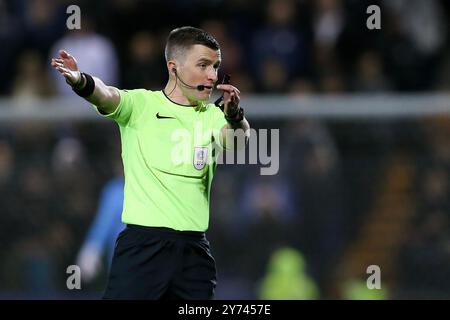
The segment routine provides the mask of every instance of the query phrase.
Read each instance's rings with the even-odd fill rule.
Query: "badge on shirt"
[[[194,156],[193,163],[194,167],[198,170],[202,170],[205,166],[207,161],[208,149],[208,147],[195,147],[194,150]]]

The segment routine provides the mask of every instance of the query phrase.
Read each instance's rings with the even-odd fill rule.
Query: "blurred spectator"
[[[163,83],[167,77],[167,72],[164,59],[160,54],[163,49],[155,36],[148,32],[143,31],[135,34],[130,43],[129,48],[129,55],[128,62],[126,65],[125,72],[124,87],[133,89],[141,87],[153,90],[157,90],[161,89],[161,83]]]
[[[437,0],[383,0],[384,7],[392,13],[397,21],[400,29],[413,43],[420,53],[425,56],[434,56],[444,44],[446,35],[446,24],[441,3]]]
[[[85,170],[87,165],[86,161],[87,161],[83,145],[78,139],[72,138],[63,138],[58,141],[54,148],[51,161],[52,167],[56,176],[63,175],[77,174],[77,171],[81,169]]]
[[[342,249],[346,239],[343,232],[343,227],[346,218],[344,212],[345,200],[343,199],[345,186],[341,178],[339,155],[333,140],[328,130],[320,122],[304,120],[292,122],[286,133],[287,153],[283,158],[296,160],[280,164],[291,174],[291,183],[295,192],[293,198],[298,209],[298,213],[295,220],[291,222],[291,228],[297,233],[292,244],[302,252],[311,268],[311,274],[316,281],[322,295],[325,295],[329,287],[338,254]]]
[[[339,36],[343,29],[345,18],[341,0],[320,0],[316,2],[314,24],[314,41],[316,46],[330,50],[333,50],[337,42]]]
[[[415,219],[412,224],[409,236],[402,249],[399,257],[400,281],[400,289],[410,291],[406,298],[419,299],[429,296],[436,298],[448,298],[450,290],[450,271],[450,223],[449,216],[450,204],[448,200],[450,193],[448,185],[449,171],[437,168],[428,170],[424,178],[422,193],[423,200]],[[417,277],[418,273],[422,276]]]
[[[313,94],[317,91],[314,83],[305,78],[295,78],[290,85],[288,89],[290,94],[293,96],[303,97],[306,96]]]
[[[367,51],[362,54],[358,61],[357,66],[357,71],[354,79],[353,90],[361,92],[384,92],[390,90],[391,86],[388,80],[384,74],[383,65],[382,59],[377,52],[373,51]]]
[[[439,1],[415,0],[411,1],[397,0],[392,1],[383,1],[383,5],[386,7],[385,14],[389,17],[387,20],[387,41],[385,41],[385,49],[388,68],[392,76],[396,83],[398,89],[413,91],[429,89],[433,85],[436,80],[436,72],[441,59],[441,49],[445,43],[446,35],[444,16],[442,13],[442,6]]]
[[[83,275],[82,281],[86,283],[91,283],[98,275],[102,270],[106,272],[109,268],[111,263],[117,237],[125,226],[122,222],[123,196],[124,198],[123,190],[125,181],[124,177],[122,164],[118,147],[114,146],[110,161],[112,164],[113,177],[109,178],[103,186],[98,201],[97,210],[83,241],[82,245],[77,254],[76,263],[80,266]]]
[[[0,0],[0,43],[9,45],[2,45],[2,49],[0,51],[0,95],[2,95],[9,92],[11,84],[11,76],[13,73],[15,66],[14,62],[21,48],[24,44],[24,31],[19,16],[20,8],[15,8],[19,5],[15,1]]]
[[[263,92],[275,94],[278,93],[282,93],[286,91],[288,84],[288,71],[285,66],[282,62],[276,59],[267,59],[262,63],[261,68],[261,75],[258,91]]]
[[[258,295],[260,299],[267,300],[310,300],[319,298],[319,291],[314,281],[307,273],[305,262],[301,253],[292,248],[287,247],[283,247],[274,251],[270,258],[267,268],[267,273],[261,282],[260,290]]]
[[[52,89],[47,74],[47,72],[43,65],[41,58],[36,51],[28,51],[19,56],[17,63],[17,71],[12,90],[13,96],[18,99],[32,101],[37,98],[47,97],[51,95]]]
[[[59,1],[49,0],[31,0],[23,2],[24,7],[22,12],[23,16],[27,39],[27,45],[38,51],[41,56],[46,56],[50,48],[55,41],[64,34],[66,26],[66,16],[65,9]]]
[[[346,87],[346,83],[343,77],[339,71],[340,70],[330,70],[325,72],[324,72],[319,79],[320,83],[319,85],[320,87],[321,93],[328,94],[341,94],[345,91]]]
[[[119,73],[119,65],[113,44],[105,37],[99,34],[95,30],[95,25],[93,20],[84,13],[80,30],[69,30],[65,36],[54,43],[50,51],[49,57],[59,56],[58,51],[63,48],[78,58],[78,67],[85,72],[99,77],[108,85],[118,85]],[[57,93],[61,95],[72,95],[73,93],[69,86],[59,78],[57,72],[51,72],[53,83]]]
[[[417,178],[417,211],[411,224],[407,239],[404,243],[398,259],[399,279],[399,290],[403,297],[415,299],[432,298],[449,298],[450,286],[450,236],[450,187],[449,183],[450,173],[450,144],[447,139],[450,128],[448,119],[436,118],[425,122],[426,142],[428,149],[425,157],[419,164],[419,174]]]
[[[449,7],[443,1],[435,0],[392,1],[376,0],[371,2],[382,7],[382,29],[369,32],[364,26],[367,18],[366,9],[369,3],[365,1],[322,0],[318,1],[267,0],[263,6],[257,1],[225,1],[208,2],[200,1],[202,10],[192,10],[193,6],[184,1],[173,2],[171,9],[163,2],[128,1],[116,0],[111,2],[99,1],[94,4],[86,1],[79,2],[82,9],[81,30],[67,30],[65,23],[68,16],[65,11],[68,1],[58,2],[51,0],[14,1],[0,0],[0,40],[7,44],[0,53],[0,77],[11,73],[17,55],[26,51],[34,51],[43,57],[52,56],[63,46],[81,58],[79,63],[83,69],[101,77],[114,86],[119,80],[118,67],[122,67],[123,74],[121,78],[127,86],[134,87],[137,82],[147,83],[146,87],[154,88],[160,78],[166,75],[156,61],[164,59],[154,54],[154,48],[164,42],[160,35],[173,25],[161,22],[159,17],[170,15],[185,24],[199,25],[213,34],[222,42],[224,58],[222,71],[231,73],[239,88],[248,84],[248,90],[285,92],[289,82],[297,78],[312,80],[316,78],[329,77],[321,74],[339,74],[343,82],[341,86],[344,90],[351,89],[360,82],[352,75],[357,74],[372,91],[374,85],[377,91],[393,88],[399,90],[425,90],[436,84],[439,79],[437,73],[443,63],[447,33],[445,22],[449,14]],[[70,90],[59,81],[55,82],[56,92],[67,94]],[[8,92],[11,85],[6,77],[0,84],[0,93]],[[267,72],[273,68],[282,70],[283,76],[267,77]],[[213,12],[221,12],[220,18],[214,19],[209,18]],[[108,39],[112,39],[118,48],[117,52],[113,45]],[[278,84],[275,79],[283,81]],[[358,91],[366,89],[357,87]]]
[[[82,272],[82,282],[89,283],[94,279],[102,268],[103,261],[106,261],[105,265],[108,270],[112,259],[113,251],[117,237],[123,229],[125,225],[121,221],[121,217],[123,205],[123,196],[124,180],[123,176],[115,176],[108,181],[102,190],[94,220],[91,225],[88,231],[83,244],[77,255],[77,263],[80,267]],[[106,255],[106,259],[102,258]]]
[[[296,24],[297,12],[297,5],[295,1],[289,0],[271,0],[266,8],[266,21],[264,26],[253,35],[252,44],[252,52],[251,61],[256,79],[267,78],[267,69],[275,68],[275,71],[282,70],[283,74],[281,78],[277,75],[275,78],[284,82],[277,84],[277,87],[285,88],[287,84],[286,80],[291,78],[296,75],[300,75],[305,72],[308,64],[307,58],[309,49],[303,35]],[[268,61],[277,61],[278,64],[268,63]],[[263,84],[261,90],[265,89]]]
[[[259,279],[263,276],[265,267],[274,249],[284,245],[289,245],[295,235],[290,227],[296,213],[293,200],[293,194],[288,183],[285,179],[265,176],[257,176],[256,178],[250,179],[246,179],[246,183],[243,190],[240,211],[240,222],[244,238],[243,243],[246,243],[245,252],[240,259],[240,265],[246,278],[255,281]],[[262,247],[261,243],[266,243]]]
[[[245,62],[245,58],[244,51],[241,45],[234,40],[230,35],[226,23],[216,20],[206,20],[201,26],[201,28],[213,35],[219,42],[221,46],[222,60],[221,66],[219,70],[219,80],[223,78],[223,74],[230,74],[232,83],[239,88],[242,93],[252,92],[254,89],[254,82],[249,73],[249,66]]]
[[[313,26],[314,26],[314,51],[315,63],[318,67],[316,70],[319,75],[323,72],[332,69],[336,69],[337,64],[335,60],[337,59],[336,45],[345,23],[345,13],[343,9],[341,0],[322,0],[315,2]]]

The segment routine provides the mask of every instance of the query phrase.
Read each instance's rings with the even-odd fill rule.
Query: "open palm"
[[[74,57],[64,50],[59,51],[60,58],[53,58],[51,64],[54,68],[60,72],[66,79],[69,84],[73,85],[78,83],[80,79],[81,74],[78,68],[76,59]]]

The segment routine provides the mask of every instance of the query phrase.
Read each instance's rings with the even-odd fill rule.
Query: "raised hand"
[[[64,50],[59,51],[60,58],[52,58],[51,65],[63,75],[68,83],[72,86],[79,84],[81,80],[81,73],[78,68],[76,59],[74,57]]]
[[[240,95],[240,91],[235,87],[229,84],[221,84],[217,86],[217,89],[222,90],[224,93],[224,113],[227,115],[231,115],[236,113],[239,106],[240,98],[239,93]]]

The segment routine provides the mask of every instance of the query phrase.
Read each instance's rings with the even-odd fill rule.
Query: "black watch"
[[[225,114],[225,118],[228,123],[232,124],[236,124],[240,122],[244,119],[244,109],[240,107],[235,111],[235,112],[233,115],[229,116]]]

